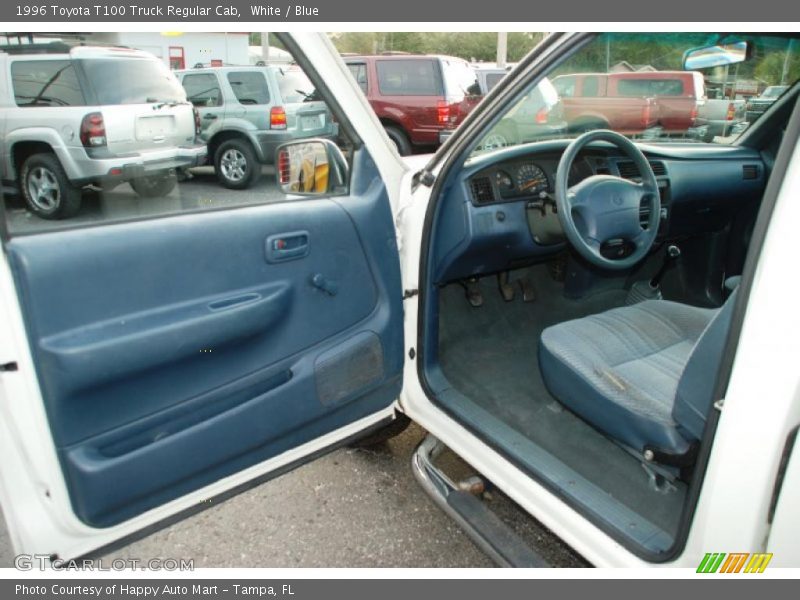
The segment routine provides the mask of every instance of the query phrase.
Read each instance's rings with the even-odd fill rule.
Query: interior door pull
[[[266,258],[267,262],[274,263],[305,257],[309,252],[309,237],[307,232],[303,231],[272,235],[268,237],[266,241]]]

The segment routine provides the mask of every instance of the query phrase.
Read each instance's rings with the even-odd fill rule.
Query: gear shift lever
[[[668,268],[677,261],[681,254],[681,249],[677,246],[672,244],[667,247],[664,261],[661,267],[649,283],[652,288],[659,288],[660,283]]]
[[[680,248],[674,244],[667,247],[663,263],[653,278],[649,281],[644,280],[635,282],[631,287],[626,298],[626,304],[631,305],[648,300],[657,300],[662,298],[660,284],[663,277],[671,265],[675,263],[681,254]]]

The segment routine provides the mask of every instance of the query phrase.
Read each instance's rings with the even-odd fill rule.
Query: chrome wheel
[[[220,168],[224,177],[229,180],[236,182],[240,181],[245,177],[247,170],[247,160],[244,154],[236,148],[230,148],[223,153],[220,160]]]
[[[493,150],[507,147],[509,145],[508,141],[505,136],[499,133],[490,133],[484,140],[482,145],[484,150]]]
[[[59,207],[61,200],[61,190],[55,174],[46,167],[38,166],[29,172],[27,180],[27,191],[31,203],[44,212],[50,212],[55,210]]]

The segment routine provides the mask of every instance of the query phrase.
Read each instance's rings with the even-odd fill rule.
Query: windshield
[[[570,139],[590,130],[611,129],[632,139],[646,140],[650,143],[706,143],[731,144],[765,112],[750,110],[749,99],[760,97],[774,99],[785,93],[800,77],[800,44],[781,36],[756,36],[745,34],[726,34],[725,39],[747,40],[753,49],[750,58],[741,63],[689,71],[683,70],[683,57],[688,50],[719,43],[724,34],[688,33],[601,34],[547,73],[547,77],[512,104],[475,147],[472,153],[481,153],[505,147],[548,139]]]
[[[96,95],[99,105],[139,104],[161,102],[182,102],[186,100],[185,92],[171,71],[160,61],[152,59],[114,58],[85,59],[81,61],[85,73]]]
[[[282,99],[286,104],[306,102],[318,99],[316,91],[312,83],[303,71],[298,68],[278,68],[276,75]]]

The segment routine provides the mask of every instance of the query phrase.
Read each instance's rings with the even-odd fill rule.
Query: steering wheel
[[[566,237],[580,255],[594,265],[608,269],[619,270],[631,267],[647,256],[656,238],[660,217],[660,199],[656,177],[646,157],[632,141],[620,134],[610,130],[595,130],[586,133],[573,140],[562,155],[556,174],[555,194],[558,216]],[[571,167],[578,154],[586,145],[599,140],[610,142],[634,161],[642,176],[641,184],[612,175],[594,175],[571,187],[568,184]],[[619,259],[609,258],[600,253],[603,244],[612,240],[622,240],[633,248],[630,254]],[[640,205],[649,201],[650,210],[646,229],[640,224]]]

